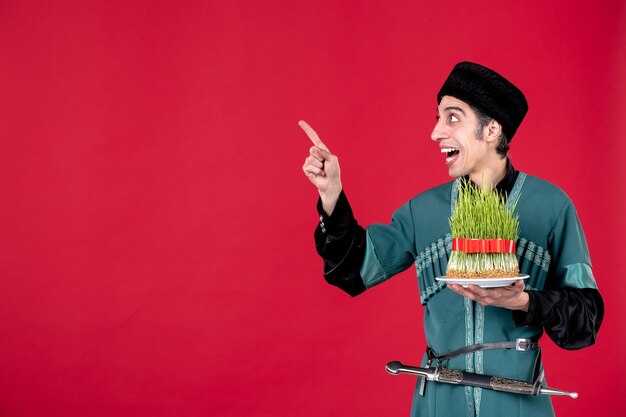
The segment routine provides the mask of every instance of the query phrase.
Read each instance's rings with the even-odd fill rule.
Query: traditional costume
[[[412,265],[416,267],[421,303],[424,307],[424,327],[428,349],[422,360],[422,367],[439,362],[452,369],[536,382],[542,373],[538,342],[544,330],[556,344],[566,349],[578,349],[594,343],[604,312],[602,299],[597,289],[582,228],[573,205],[563,191],[545,181],[515,170],[507,159],[507,173],[496,189],[508,198],[508,205],[516,201],[515,211],[519,214],[520,236],[515,245],[521,273],[531,276],[525,282],[530,301],[528,313],[484,305],[469,300],[446,288],[446,284],[434,279],[444,275],[452,247],[452,238],[448,221],[454,207],[460,178],[420,194],[396,210],[389,225],[374,224],[364,229],[356,222],[346,196],[342,192],[331,216],[327,216],[318,201],[320,222],[315,232],[316,248],[323,258],[325,280],[354,296],[383,282]],[[550,416],[554,414],[549,396],[522,396],[476,388],[428,382],[424,388],[418,381],[411,416],[508,416]],[[484,77],[493,78],[493,71],[479,67],[453,71],[441,93],[461,99],[492,114],[489,94],[476,94],[487,89]],[[510,111],[500,119],[515,119],[503,128],[510,141],[525,112]],[[513,347],[494,349],[480,348],[485,344],[525,340],[529,343],[521,349]],[[464,80],[473,77],[480,81],[473,82],[469,92],[455,80],[449,82],[453,76]],[[470,346],[469,353],[448,357],[444,354]],[[495,104],[498,108],[519,106],[519,95],[512,102]],[[510,83],[503,86],[498,75],[498,90],[510,90]]]

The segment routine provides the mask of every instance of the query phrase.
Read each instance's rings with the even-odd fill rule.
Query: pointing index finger
[[[321,140],[318,135],[309,124],[302,120],[298,122],[299,125],[304,131],[311,140],[315,146],[316,146],[324,150],[329,151],[329,150],[326,146]]]

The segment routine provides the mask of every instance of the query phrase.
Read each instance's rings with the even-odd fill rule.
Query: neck
[[[491,161],[491,163],[479,170],[470,174],[470,179],[477,187],[481,187],[485,191],[489,191],[492,189],[505,177],[506,174],[507,158],[497,158],[499,159]]]

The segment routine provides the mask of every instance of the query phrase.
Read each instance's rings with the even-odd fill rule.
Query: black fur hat
[[[493,118],[502,125],[504,133],[510,142],[528,110],[528,105],[524,94],[509,81],[493,70],[472,62],[461,62],[455,66],[436,97],[439,104],[443,96],[448,95],[463,101],[476,108],[485,114]]]

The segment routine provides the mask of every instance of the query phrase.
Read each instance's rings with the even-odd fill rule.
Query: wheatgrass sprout
[[[515,252],[493,250],[494,246],[501,247],[508,246],[514,248],[519,234],[519,215],[514,212],[517,200],[511,209],[506,208],[506,198],[499,193],[495,188],[490,191],[484,191],[465,178],[459,181],[459,189],[457,202],[449,222],[453,238],[461,243],[482,248],[475,252],[465,246],[453,248],[448,264],[446,275],[450,277],[477,278],[490,278],[513,277],[519,275],[519,267]]]

